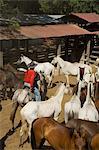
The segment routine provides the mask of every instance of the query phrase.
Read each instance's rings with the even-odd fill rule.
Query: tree
[[[62,14],[63,12],[63,4],[64,0],[39,0],[40,8],[39,10],[43,13],[48,14]]]
[[[19,28],[19,24],[17,20],[16,19],[16,15],[17,15],[19,11],[18,12],[18,8],[12,8],[12,7],[8,5],[8,3],[3,0],[0,0],[0,7],[1,17],[8,20],[8,25],[7,25],[9,30],[12,31],[10,30],[15,30]]]
[[[39,0],[40,5],[40,9],[39,9],[42,13],[51,14],[65,14],[63,13],[67,14],[71,12],[94,12],[99,13],[99,5],[97,5],[97,0]]]

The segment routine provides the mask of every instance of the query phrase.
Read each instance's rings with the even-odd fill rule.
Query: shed
[[[66,36],[81,35],[86,35],[90,34],[90,32],[84,29],[83,29],[76,25],[70,24],[59,24],[57,25],[53,25],[37,26],[31,26],[21,27],[20,30],[19,30],[21,34],[32,39],[44,38],[55,37],[62,37]]]
[[[79,26],[71,24],[62,24],[58,25],[49,25],[41,26],[37,25],[33,26],[21,26],[17,33],[24,37],[20,37],[20,39],[9,37],[9,39],[7,39],[6,38],[2,36],[1,40],[2,42],[1,46],[4,53],[5,54],[4,57],[4,59],[6,54],[8,59],[8,60],[12,62],[14,62],[11,59],[12,52],[14,55],[15,61],[22,51],[27,54],[31,59],[36,60],[40,62],[49,61],[51,61],[53,57],[57,54],[57,47],[60,43],[62,45],[62,49],[61,54],[64,58],[65,59],[73,62],[78,61],[79,61],[80,58],[84,49],[86,49],[86,46],[88,41],[91,37],[91,33],[88,31],[79,27]],[[57,43],[55,47],[53,48],[49,46],[48,45],[45,49],[43,45],[44,44],[39,45],[38,42],[41,38],[41,40],[48,39],[46,40],[52,39],[56,39]],[[15,45],[14,50],[12,47],[12,49],[5,47],[8,49],[3,49],[5,38],[6,40],[6,41],[11,42]],[[33,46],[31,50],[29,45],[31,41],[35,41],[33,40],[37,40],[37,45],[36,43],[37,48],[32,45]],[[25,42],[24,46],[21,48],[22,44],[23,41],[24,42],[25,40]],[[20,47],[21,49],[21,52],[20,49],[19,51]],[[17,39],[17,44],[16,42]],[[15,49],[16,47],[16,51]]]
[[[77,24],[82,27],[89,25],[87,24],[95,23],[99,22],[99,14],[93,13],[71,13],[71,15],[70,13],[68,17],[67,15],[67,19],[69,23],[72,23]]]

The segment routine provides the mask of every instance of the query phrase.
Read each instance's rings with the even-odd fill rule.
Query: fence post
[[[3,68],[3,53],[4,52],[0,51],[0,68]]]
[[[89,59],[90,55],[90,47],[91,41],[89,40],[87,44],[87,49],[86,53],[87,57],[86,58],[86,64],[90,64],[89,63],[90,59],[89,61],[90,57]]]

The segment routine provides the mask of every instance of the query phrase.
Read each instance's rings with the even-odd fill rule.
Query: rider
[[[40,96],[41,84],[40,76],[37,72],[36,75],[34,82],[34,89],[33,87],[34,95],[34,99],[37,101],[41,101],[41,94]]]
[[[25,72],[24,81],[24,87],[29,87],[30,88],[33,93],[34,91],[34,98],[36,101],[40,101],[41,100],[41,96],[40,95],[38,81],[39,79],[37,78],[38,74],[38,73],[35,72],[34,69],[35,66],[33,66],[29,67],[29,69]]]

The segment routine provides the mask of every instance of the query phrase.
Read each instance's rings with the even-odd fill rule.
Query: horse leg
[[[23,118],[21,127],[20,132],[20,142],[19,146],[22,146],[23,144],[23,135],[27,133],[27,123]]]
[[[68,117],[69,114],[65,112],[64,111],[65,116],[64,114],[65,124],[69,121],[68,120],[69,115]]]
[[[72,93],[72,91],[70,87],[69,78],[69,77],[66,73],[65,78],[66,76],[66,88],[70,91],[68,92]]]
[[[54,115],[54,119],[57,121],[61,110],[56,111],[55,109]]]
[[[29,124],[29,129],[28,133],[29,137],[29,144],[31,141],[31,132],[32,124]]]
[[[52,87],[52,75],[50,76],[48,76],[48,88]]]
[[[17,101],[13,101],[12,110],[10,115],[10,119],[12,122],[12,130],[14,130],[14,121],[16,112],[19,105]]]

